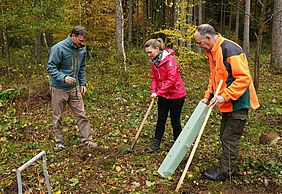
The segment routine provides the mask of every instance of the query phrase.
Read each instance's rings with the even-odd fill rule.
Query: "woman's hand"
[[[157,94],[156,93],[152,93],[151,96],[151,98],[156,98],[157,96]]]

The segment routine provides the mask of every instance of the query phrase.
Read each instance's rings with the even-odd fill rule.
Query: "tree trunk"
[[[41,39],[42,35],[41,32],[38,30],[36,30],[35,34],[35,38],[34,40],[35,44],[34,48],[35,62],[37,64],[41,64],[42,62],[42,37]],[[36,8],[43,9],[44,6],[42,0],[40,0],[40,3],[39,1],[35,1],[35,4],[34,4]],[[38,24],[44,17],[42,14],[41,14],[39,14],[36,16],[36,20]]]
[[[9,47],[7,33],[6,26],[3,26],[2,32],[3,40],[3,45],[5,57],[8,63],[8,65],[9,65],[11,61],[10,60],[10,56]]]
[[[202,4],[202,23],[206,23],[206,17],[205,19],[206,15],[206,2],[201,0],[202,1],[201,6]]]
[[[272,29],[272,53],[271,64],[271,68],[280,70],[281,72],[282,68],[282,1],[280,0],[275,0],[274,3],[274,13]]]
[[[243,49],[245,53],[248,58],[250,57],[250,53],[249,38],[250,21],[250,0],[245,0],[245,9],[244,26],[244,34]]]
[[[198,25],[201,25],[203,22],[202,5],[202,0],[199,0],[198,11]]]
[[[201,25],[203,22],[203,10],[202,7],[203,9],[203,4],[202,0],[199,0],[198,9],[198,25]],[[197,51],[198,53],[202,53],[202,49],[199,47],[198,46]]]
[[[228,28],[230,32],[232,28],[232,14],[233,16],[232,11],[232,4],[230,4],[229,7],[229,17]]]
[[[179,16],[180,16],[180,6],[179,6],[181,2],[179,1],[181,0],[174,0],[174,15],[173,19],[174,29],[178,29],[180,28],[177,21]],[[179,44],[179,43],[178,39],[175,39],[174,44],[174,45],[178,46]]]
[[[136,33],[135,38],[136,36],[136,43],[138,47],[139,45],[139,22],[137,22],[136,25]],[[137,0],[136,3],[136,10],[137,8],[136,13],[136,17],[139,18],[139,0]]]
[[[187,23],[191,25],[194,23],[192,21],[193,17],[192,19],[193,13],[193,0],[189,0],[188,3],[188,19]],[[181,33],[183,38],[184,36],[185,38],[185,34],[186,28],[182,27]],[[180,9],[183,11],[181,11],[182,13],[180,14],[185,14],[186,10],[185,12],[185,6],[184,6]],[[191,41],[187,42],[187,47],[191,49],[191,42],[189,42]],[[183,42],[181,46],[185,46],[185,45]]]
[[[37,32],[35,36],[35,44],[34,48],[35,62],[37,64],[41,64],[42,62],[42,48],[41,33],[39,32]]]
[[[123,55],[123,61],[126,62],[126,58],[124,48],[124,21],[123,16],[122,1],[120,0],[116,0],[116,41],[117,55]]]
[[[222,28],[222,33],[225,33],[226,17],[226,5],[225,0],[223,2],[223,15]]]
[[[82,25],[82,12],[83,12],[82,8],[82,4],[80,0],[79,1],[78,3],[79,7],[79,25]]]
[[[47,39],[45,31],[44,33],[43,31],[42,36],[44,44],[45,47],[48,52],[49,55],[50,53],[50,48],[49,48]]]
[[[260,56],[262,41],[262,30],[260,27],[258,30],[257,45],[257,47],[255,56],[254,67],[254,86],[256,90],[257,92],[259,88],[260,67]]]
[[[236,19],[235,34],[237,40],[239,37],[239,27],[240,13],[240,8],[239,10],[240,6],[240,0],[237,0],[237,6]]]
[[[122,9],[121,0],[116,0],[116,50],[118,55],[122,54],[122,49],[123,51],[122,45],[123,36],[122,38],[123,21],[123,13]]]
[[[161,1],[162,3],[161,2],[162,16],[162,23],[161,21],[162,25],[161,28],[163,29],[167,28],[168,24],[167,26],[166,17],[167,19],[166,10],[166,6],[165,1]]]
[[[265,17],[266,17],[265,13],[266,9],[266,5],[265,3],[261,3],[261,10],[258,23],[258,27],[257,44],[255,57],[254,66],[254,86],[257,92],[259,88],[260,68],[260,56],[262,43],[263,37],[263,30],[265,27]]]
[[[173,12],[172,10],[172,16],[171,21],[172,19],[171,24],[172,28],[176,28],[176,19],[178,14],[177,9],[177,3],[176,5],[177,1],[178,0],[173,0],[173,4],[172,8]]]
[[[132,39],[133,35],[132,37],[133,27],[133,6],[132,1],[134,0],[129,0],[128,9],[128,45],[130,48],[132,41]]]
[[[117,44],[116,42],[117,54],[118,59],[121,54],[123,56],[124,72],[125,81],[127,82],[128,80],[128,74],[126,60],[126,56],[124,46],[124,20],[123,15],[122,0],[116,0],[116,36]]]
[[[196,1],[195,3],[194,0],[191,1],[192,5],[191,3],[192,8],[191,11],[193,20],[193,24],[196,25],[197,23],[197,18],[198,20],[197,16],[198,12],[198,8],[199,7],[195,6]]]
[[[3,52],[6,60],[8,64],[7,65],[7,69],[9,65],[10,66],[11,61],[10,60],[9,44],[8,43],[7,28],[5,24],[3,25],[2,26],[2,31],[3,47]],[[4,15],[4,7],[7,3],[6,1],[4,2],[5,4],[1,6],[1,14]]]
[[[162,9],[163,9],[161,4],[162,4],[163,1],[161,0],[156,0],[156,12],[155,10],[156,17],[156,21],[155,19],[156,23],[156,27],[159,29],[162,29],[162,24],[163,20],[162,15]]]
[[[142,30],[143,28],[142,33],[142,38],[141,36],[143,43],[147,38],[147,25],[148,21],[147,23],[148,19],[147,21],[148,15],[147,8],[148,6],[147,1],[144,1],[143,4],[143,9],[142,7],[143,12],[142,17],[142,23],[143,27]]]
[[[221,5],[220,14],[221,12],[220,21],[220,32],[223,33],[223,19],[224,15],[223,17],[224,12],[223,14],[224,10],[224,4],[223,0],[221,0]]]
[[[153,24],[155,19],[154,17],[154,13],[153,10],[154,8],[153,7],[154,3],[153,5],[153,0],[150,0],[150,20],[151,18],[150,22],[151,20],[151,24]]]

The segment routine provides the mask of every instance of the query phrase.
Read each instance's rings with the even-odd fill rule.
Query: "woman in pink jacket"
[[[145,50],[151,62],[151,67],[152,71],[151,76],[151,97],[154,98],[158,97],[158,118],[155,131],[155,137],[152,141],[151,145],[147,147],[147,151],[153,152],[159,149],[160,147],[161,140],[163,136],[168,115],[170,112],[170,117],[173,130],[174,141],[176,140],[180,133],[182,129],[180,121],[180,116],[186,94],[185,86],[181,77],[179,67],[174,57],[174,51],[170,49],[165,49],[163,40],[159,38],[157,39],[152,39],[148,40],[145,44]]]

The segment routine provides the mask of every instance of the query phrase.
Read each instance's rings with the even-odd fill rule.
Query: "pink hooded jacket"
[[[152,62],[151,67],[152,71],[151,78],[151,93],[156,93],[158,97],[159,96],[163,97],[167,99],[176,99],[181,98],[186,96],[186,92],[184,84],[180,74],[180,70],[178,65],[174,57],[174,51],[170,49],[166,49],[163,53],[163,57],[161,61],[158,65],[157,68]]]

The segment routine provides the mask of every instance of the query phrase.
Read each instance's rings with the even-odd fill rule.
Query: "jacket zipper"
[[[78,54],[77,49],[74,49],[73,52],[73,57],[72,66],[73,72],[73,76],[76,80],[77,76],[78,62]]]
[[[211,52],[212,58],[212,59],[214,70],[214,79],[215,87],[217,87],[216,84],[217,86],[216,81],[216,61],[215,61],[213,56]],[[215,89],[213,87],[213,93],[215,93]]]

